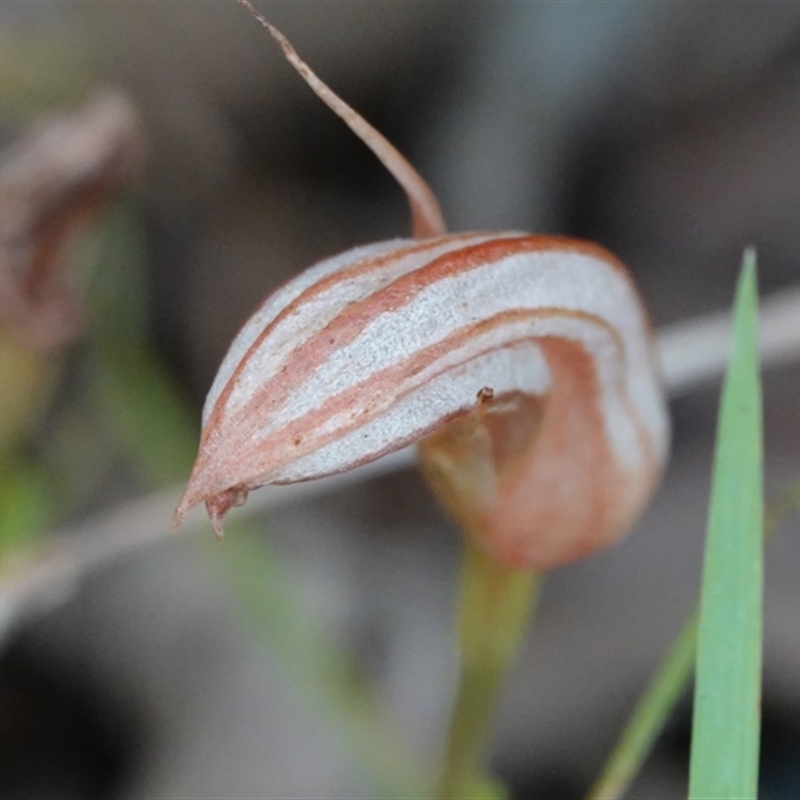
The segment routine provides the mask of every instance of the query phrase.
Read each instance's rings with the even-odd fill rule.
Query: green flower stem
[[[501,566],[466,537],[466,547],[463,564],[459,605],[459,643],[461,660],[459,681],[449,729],[445,755],[435,795],[439,800],[449,800],[476,797],[479,792],[484,796],[489,786],[482,773],[482,757],[491,732],[491,716],[502,680],[515,656],[534,606],[541,580],[539,573],[514,571]]]
[[[646,759],[665,724],[674,706],[685,692],[693,673],[696,654],[698,611],[696,607],[679,633],[660,669],[648,688],[640,698],[624,731],[601,774],[586,796],[586,800],[617,800],[623,796]]]

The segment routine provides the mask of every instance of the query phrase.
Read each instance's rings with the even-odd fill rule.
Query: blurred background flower
[[[80,536],[105,508],[185,478],[195,449],[201,402],[233,334],[265,293],[315,260],[365,242],[407,234],[404,197],[367,150],[309,92],[250,18],[234,4],[41,2],[0,4],[0,141],[6,166],[48,115],[77,120],[100,85],[120,86],[138,119],[130,153],[148,152],[146,168],[136,155],[69,245],[57,274],[84,309],[67,338],[44,349],[21,333],[35,318],[0,311],[0,527],[5,575],[23,570],[39,533],[69,524],[58,536]],[[401,750],[424,763],[439,745],[451,674],[452,588],[459,539],[409,470],[272,512],[215,546],[210,536],[174,538],[98,569],[23,623],[6,626],[0,673],[0,797],[367,797],[415,783]],[[743,245],[758,245],[762,292],[776,293],[800,278],[800,4],[635,3],[305,2],[259,4],[324,79],[407,154],[438,192],[451,230],[513,228],[596,239],[630,266],[658,325],[729,305]],[[527,651],[507,691],[494,746],[496,768],[519,797],[576,797],[590,784],[637,694],[694,601],[699,573],[717,392],[714,386],[674,401],[674,461],[661,495],[626,545],[551,576]],[[800,547],[796,523],[770,543],[767,560],[763,797],[796,797],[800,791],[800,631],[796,623]],[[797,367],[765,375],[768,493],[798,474],[800,463]],[[688,721],[679,713],[636,788],[637,799],[684,794]],[[0,263],[5,310],[23,272]],[[11,225],[0,181],[0,237]],[[160,522],[133,516],[126,524],[157,528]]]

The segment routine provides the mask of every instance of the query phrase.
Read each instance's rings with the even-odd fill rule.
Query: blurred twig
[[[731,338],[731,315],[727,312],[718,312],[664,327],[658,331],[658,347],[665,384],[671,397],[680,396],[721,377],[727,368]],[[759,357],[763,369],[800,358],[800,286],[788,288],[762,301],[759,307]]]
[[[129,554],[174,537],[185,535],[207,526],[205,515],[198,508],[189,514],[178,534],[170,532],[170,519],[183,487],[173,487],[123,504],[62,530],[9,559],[0,580],[0,641],[21,622],[68,599],[88,573]],[[414,451],[406,449],[360,469],[323,480],[286,486],[268,487],[254,494],[246,513],[254,513],[319,496],[379,475],[399,470],[413,463]]]

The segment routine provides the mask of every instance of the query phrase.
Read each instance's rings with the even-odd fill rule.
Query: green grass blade
[[[699,611],[699,602],[689,615],[657,672],[637,703],[629,721],[601,773],[584,800],[618,800],[625,795],[634,779],[639,772],[670,717],[676,704],[687,690],[694,673],[696,658],[696,646]],[[766,542],[778,526],[788,518],[800,511],[800,479],[796,479],[778,493],[766,506],[764,518],[764,536]]]
[[[602,772],[586,796],[585,800],[617,800],[624,795],[650,753],[657,739],[667,722],[676,704],[686,691],[694,671],[695,664],[698,617],[697,612],[693,611],[681,630],[657,673],[637,703],[632,715]]]
[[[762,526],[763,522],[761,404],[757,349],[757,300],[755,252],[746,251],[736,297],[731,362],[723,389],[717,437],[702,588],[689,785],[689,800],[737,800],[757,797],[760,708],[762,585]]]

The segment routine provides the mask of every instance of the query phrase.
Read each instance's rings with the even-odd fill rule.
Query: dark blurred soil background
[[[770,294],[800,282],[800,2],[304,2],[258,3],[324,79],[396,144],[434,185],[452,229],[518,229],[597,239],[629,264],[658,325],[729,306],[743,246],[759,247],[761,292]],[[74,108],[98,85],[124,88],[141,113],[148,151],[146,171],[134,193],[134,218],[142,245],[143,335],[197,425],[205,392],[235,331],[267,291],[316,260],[364,242],[408,235],[403,196],[372,156],[302,83],[254,21],[234,2],[4,2],[0,2],[0,144],[9,142],[42,113]],[[371,797],[376,791],[373,775],[330,704],[282,651],[282,637],[261,636],[252,606],[261,596],[243,589],[208,529],[208,543],[176,539],[96,572],[72,599],[7,640],[0,662],[0,798]],[[663,491],[628,543],[551,576],[525,652],[505,694],[494,748],[494,765],[519,798],[578,798],[597,773],[634,701],[694,601],[699,572],[718,388],[711,386],[674,402],[674,457]],[[264,581],[288,579],[297,602],[374,687],[375,700],[412,755],[429,761],[440,740],[452,668],[452,606],[458,547],[456,534],[410,471],[263,517],[251,545],[273,551]],[[763,799],[800,797],[800,530],[795,519],[770,544],[767,571]],[[800,372],[796,366],[765,374],[768,493],[800,475]],[[689,706],[683,705],[631,796],[641,799],[684,795]],[[65,522],[152,487],[116,460]],[[68,404],[72,385],[66,370],[55,403]]]

